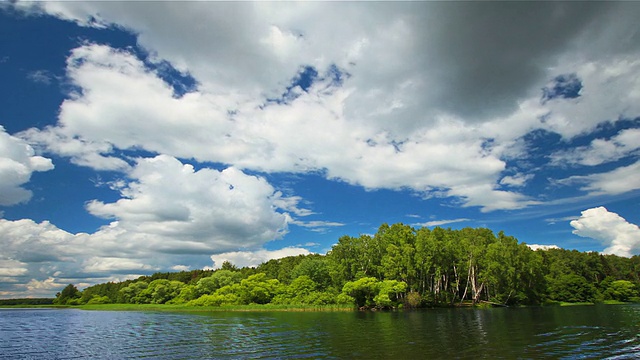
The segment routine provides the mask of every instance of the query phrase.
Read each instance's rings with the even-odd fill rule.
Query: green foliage
[[[257,304],[277,304],[281,306],[341,304],[352,304],[361,307],[396,308],[403,306],[409,308],[431,305],[477,304],[488,301],[507,305],[599,301],[628,301],[640,298],[640,255],[630,258],[558,249],[534,251],[513,237],[484,228],[444,229],[415,228],[399,223],[394,225],[382,224],[375,235],[342,236],[325,257],[317,254],[294,256],[268,261],[254,268],[239,268],[226,261],[220,270],[197,270],[172,273],[157,273],[131,280],[93,285],[80,292],[71,284],[59,293],[54,301],[58,304],[130,303],[135,304],[184,304],[196,306],[223,306]]]
[[[56,299],[54,300],[54,304],[61,305],[73,305],[80,304],[80,300],[81,294],[75,285],[69,284],[59,293],[56,294]]]
[[[224,261],[221,267],[221,270],[236,271],[238,271],[238,269],[235,265],[228,261]]]
[[[144,290],[140,291],[138,295],[134,297],[134,301],[137,303],[163,304],[176,297],[180,294],[181,290],[185,285],[181,282],[176,280],[171,281],[166,279],[159,279],[151,282],[148,285]]]
[[[305,255],[299,255],[297,256],[293,256],[277,259],[270,260],[260,265],[256,269],[256,273],[264,273],[268,279],[276,279],[283,283],[288,284],[292,279],[291,275],[296,267],[308,257]]]
[[[26,305],[30,306],[35,305],[50,305],[54,304],[55,298],[17,298],[15,299],[0,299],[0,306],[7,306]]]
[[[638,292],[635,285],[631,281],[625,280],[617,280],[612,282],[606,291],[606,293],[610,299],[625,302],[631,301],[631,299],[638,296]]]
[[[264,272],[249,276],[247,279],[243,279],[240,284],[240,299],[243,304],[266,304],[270,302],[272,298],[280,292],[282,288],[280,282],[276,279],[268,279]]]
[[[236,271],[226,270],[221,269],[214,272],[211,276],[200,279],[197,283],[196,287],[196,291],[201,295],[208,294],[212,294],[218,289],[225,286],[234,284],[239,283],[242,279],[242,275]]]
[[[596,294],[596,288],[582,276],[574,274],[562,275],[557,278],[549,279],[549,295],[552,300],[563,302],[590,302],[594,301]]]
[[[336,296],[339,294],[329,291],[322,291],[319,284],[314,281],[307,275],[302,275],[293,280],[290,284],[283,287],[280,293],[273,298],[271,302],[273,304],[306,305],[323,305],[336,304],[337,302]]]
[[[197,290],[196,286],[192,285],[185,285],[180,291],[180,293],[174,298],[166,302],[168,304],[183,304],[195,299],[199,297],[200,294]]]
[[[301,276],[306,276],[315,282],[319,289],[328,289],[332,283],[329,269],[329,265],[324,257],[317,255],[312,255],[305,258],[297,265],[296,265],[291,273],[291,279],[293,280],[298,278]]]
[[[402,296],[406,292],[407,288],[407,283],[395,280],[385,280],[380,282],[378,286],[378,293],[373,299],[375,303],[378,308],[395,308],[400,304],[400,300]]]
[[[188,305],[193,306],[215,306],[230,305],[234,305],[239,303],[239,298],[235,293],[220,294],[216,293],[211,295],[207,294],[189,302]]]
[[[342,293],[355,299],[355,303],[357,307],[374,306],[374,298],[378,292],[378,285],[379,281],[373,277],[364,277],[352,282],[348,282],[343,286]]]
[[[139,298],[139,294],[148,287],[148,283],[144,281],[137,281],[139,282],[134,282],[123,288],[119,291],[119,295],[120,303],[144,303],[143,299]]]
[[[418,308],[422,306],[422,296],[417,292],[412,291],[407,294],[405,298],[404,305],[405,308]]]
[[[386,280],[380,281],[372,277],[365,277],[352,282],[347,282],[342,289],[343,294],[354,299],[355,305],[360,308],[367,307],[388,308],[393,308],[398,306],[401,298],[407,290],[407,283],[395,280]]]
[[[108,296],[104,296],[94,295],[90,300],[85,303],[89,305],[100,304],[109,304],[112,302],[110,298]]]

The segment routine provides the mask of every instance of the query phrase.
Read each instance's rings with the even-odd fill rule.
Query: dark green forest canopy
[[[187,304],[195,306],[213,306],[247,304],[288,304],[309,305],[350,304],[360,307],[394,308],[398,307],[449,306],[487,302],[508,305],[562,302],[595,302],[607,300],[638,301],[640,285],[640,256],[626,258],[612,255],[561,249],[533,250],[513,237],[484,228],[444,229],[415,228],[401,223],[391,225],[383,224],[374,235],[342,236],[326,255],[302,255],[267,261],[256,267],[238,268],[227,262],[218,270],[198,270],[155,274],[128,281],[98,284],[79,291],[72,285],[67,286],[55,299],[58,304],[138,303],[173,304]]]

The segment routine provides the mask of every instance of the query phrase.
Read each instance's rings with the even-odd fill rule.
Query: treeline
[[[443,229],[415,228],[399,223],[391,225],[382,224],[375,235],[343,236],[327,255],[294,256],[266,262],[254,268],[238,268],[226,261],[220,270],[200,270],[172,273],[160,273],[122,282],[98,284],[79,291],[71,284],[55,297],[58,304],[138,303],[185,304],[196,306],[213,306],[245,304],[281,304],[306,305],[351,304],[360,307],[393,308],[398,307],[448,306],[486,302],[508,305],[564,302],[637,301],[640,294],[640,256],[629,258],[559,249],[534,250],[501,232],[496,235],[487,228]]]
[[[30,305],[28,306],[37,305],[53,305],[55,298],[22,298],[20,299],[0,299],[0,306],[9,306]]]

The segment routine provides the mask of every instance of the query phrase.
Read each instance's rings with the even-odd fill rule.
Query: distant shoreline
[[[144,311],[167,312],[191,312],[196,313],[219,312],[345,312],[352,311],[356,312],[360,310],[352,305],[324,305],[320,306],[308,305],[272,305],[268,304],[262,305],[257,304],[249,305],[213,306],[196,306],[180,305],[158,304],[96,304],[93,305],[0,305],[0,309],[69,309],[109,311]],[[588,306],[599,305],[612,305],[635,304],[632,302],[607,301],[599,303],[587,302],[572,303],[566,302],[543,305],[538,305],[543,307]],[[454,308],[466,308],[485,309],[491,307],[485,306],[478,306],[474,307],[468,306],[453,306],[449,307],[445,306],[443,307],[430,307],[415,309],[397,309],[389,311],[407,311],[437,309]],[[518,306],[521,307],[538,307],[536,306]],[[368,309],[364,311],[372,311],[372,309]]]

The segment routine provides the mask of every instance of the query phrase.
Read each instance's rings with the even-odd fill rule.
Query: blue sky
[[[282,256],[328,251],[341,235],[374,234],[379,224],[400,222],[418,227],[485,227],[511,235],[528,244],[630,256],[640,254],[640,47],[639,3],[594,3],[414,2],[400,3],[28,2],[0,4],[0,228],[0,297],[51,296],[70,282],[82,287],[101,282],[121,280],[155,272],[217,267],[226,259],[244,267]]]

